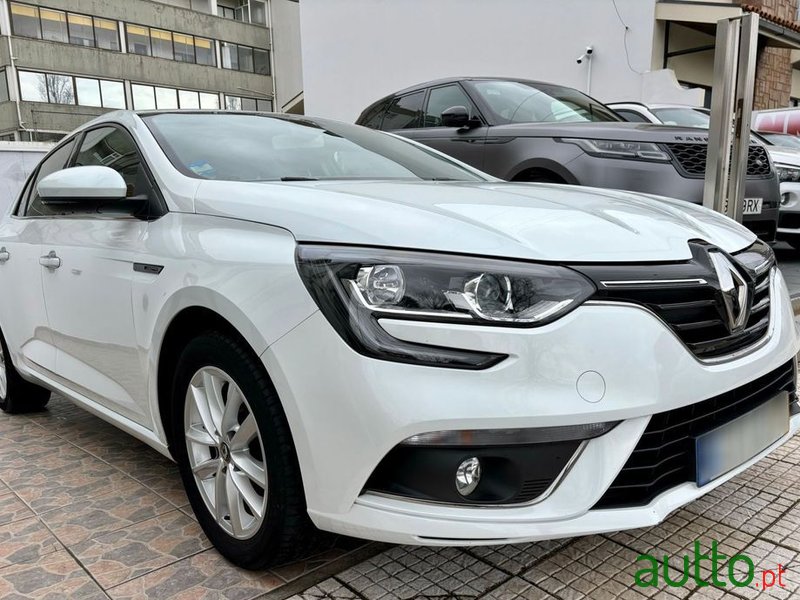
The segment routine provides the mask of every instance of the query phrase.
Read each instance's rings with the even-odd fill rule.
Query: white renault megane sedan
[[[250,113],[200,112],[113,112],[67,136],[41,163],[0,225],[0,326],[2,337],[0,407],[9,412],[41,409],[54,390],[177,461],[191,504],[205,532],[224,555],[243,567],[256,568],[291,559],[319,538],[318,530],[398,543],[441,545],[500,544],[651,525],[737,474],[786,441],[800,426],[794,376],[798,340],[787,290],[769,247],[735,222],[691,204],[630,193],[555,185],[501,182],[411,141],[350,125],[307,118]]]

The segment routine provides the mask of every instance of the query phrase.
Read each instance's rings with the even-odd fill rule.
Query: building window
[[[200,109],[219,109],[219,98],[217,94],[190,90],[180,90],[172,88],[151,86],[142,84],[132,84],[133,108],[139,110],[149,110]]]
[[[78,77],[75,81],[75,86],[77,97],[77,102],[79,105],[101,107],[102,103],[99,80],[90,78],[84,78]]]
[[[129,53],[148,56],[151,54],[149,28],[136,25],[126,24],[127,40],[127,48]]]
[[[173,34],[174,46],[174,59],[177,61],[182,62],[195,63],[195,53],[194,40],[193,36],[177,33]]]
[[[38,8],[31,6],[15,3],[11,3],[11,14],[12,28],[14,35],[41,39],[41,32]]]
[[[229,95],[225,95],[225,106],[226,110],[240,111],[255,111],[272,112],[273,109],[272,100],[268,99],[258,99],[254,98]]]
[[[155,29],[150,29],[151,46],[152,50],[152,56],[166,59],[173,60],[174,56],[172,40],[172,32]]]
[[[136,84],[132,84],[132,92],[133,108],[136,110],[153,110],[156,108],[155,97],[155,90],[153,86],[148,86]]]
[[[213,40],[196,37],[194,39],[197,64],[213,66],[216,66],[216,55]]]
[[[219,95],[215,93],[206,93],[200,92],[199,96],[200,104],[200,109],[219,109]]]
[[[96,44],[98,48],[117,51],[121,51],[118,26],[116,21],[94,17],[93,19]]]
[[[222,66],[227,69],[250,72],[266,75],[270,75],[269,55],[269,51],[245,46],[238,45],[227,42],[221,42]]]
[[[90,47],[96,47],[109,50],[120,51],[118,28],[116,21],[61,11],[43,7],[39,8],[25,4],[11,3],[12,30],[15,35]]]
[[[68,21],[69,39],[69,43],[76,45],[80,45],[89,47],[93,47],[95,44],[92,17],[70,13],[67,17]]]
[[[121,81],[101,80],[100,83],[101,87],[102,103],[103,107],[119,109],[125,109],[127,105],[125,97],[124,86]]]
[[[218,16],[222,17],[227,19],[236,20],[236,13],[235,9],[227,6],[218,5]]]
[[[263,0],[240,0],[237,2],[229,2],[226,4],[217,4],[217,13],[220,17],[254,24],[265,25],[267,16],[266,5]]]
[[[124,88],[122,82],[58,74],[33,72],[19,70],[19,78],[22,101],[45,102],[57,104],[76,104],[80,105],[110,108],[125,108]]]
[[[263,75],[270,75],[271,71],[270,66],[270,59],[268,50],[255,49],[253,51],[255,73]]]
[[[238,60],[239,70],[244,71],[250,72],[254,72],[253,61],[253,49],[249,47],[243,46],[238,46]]]
[[[69,37],[67,25],[66,13],[49,9],[40,8],[42,39],[52,41],[67,43],[69,42]]]
[[[177,90],[172,88],[155,87],[156,108],[160,110],[167,110],[178,109]]]

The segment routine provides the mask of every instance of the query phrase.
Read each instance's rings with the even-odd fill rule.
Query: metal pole
[[[747,13],[741,19],[741,29],[738,62],[738,75],[736,89],[732,156],[731,165],[733,170],[730,182],[729,199],[726,215],[742,223],[747,167],[750,143],[751,121],[753,102],[759,14]]]
[[[731,124],[733,109],[734,77],[736,63],[739,32],[741,26],[738,20],[724,19],[717,22],[715,62],[714,63],[714,84],[712,90],[712,100],[703,201],[704,206],[727,214],[727,203],[731,146]]]

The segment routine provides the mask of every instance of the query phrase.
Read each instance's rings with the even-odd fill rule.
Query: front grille
[[[767,332],[770,320],[770,269],[755,279],[751,294],[753,298],[751,312],[743,330],[731,334],[724,319],[725,309],[716,289],[708,284],[683,285],[670,288],[644,286],[613,290],[613,299],[636,303],[645,306],[661,318],[696,356],[706,359],[727,355],[750,346],[762,338]]]
[[[663,492],[683,483],[695,481],[695,437],[727,423],[766,402],[782,391],[788,391],[790,404],[795,401],[794,391],[796,384],[795,360],[792,360],[766,375],[731,391],[691,405],[653,415],[640,440],[626,463],[610,487],[593,508],[608,508],[646,505]]]
[[[695,143],[674,143],[666,145],[668,149],[685,175],[692,177],[701,177],[705,176],[707,157],[707,144]],[[753,145],[749,147],[746,176],[754,178],[765,177],[771,175],[771,168],[765,147]]]

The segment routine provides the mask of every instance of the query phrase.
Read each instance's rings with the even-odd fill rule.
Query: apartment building
[[[291,71],[299,66],[298,12],[296,0],[0,0],[0,140],[54,141],[92,117],[113,109],[218,109],[298,112],[302,107],[302,75]],[[283,41],[280,51],[287,56],[276,56],[277,39]],[[286,85],[282,87],[281,69],[285,72]],[[282,27],[288,32],[282,39],[279,32]],[[277,13],[282,22],[272,20]]]

